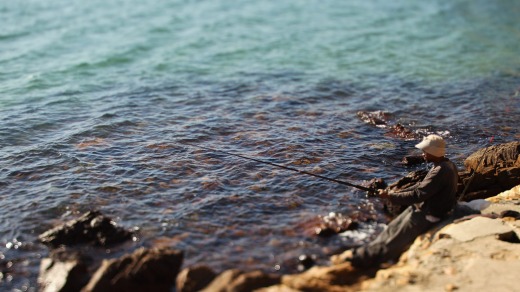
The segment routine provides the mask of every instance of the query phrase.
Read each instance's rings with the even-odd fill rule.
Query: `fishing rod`
[[[327,177],[290,167],[262,160],[249,157],[242,155],[229,152],[208,147],[198,145],[185,142],[181,143],[196,148],[203,149],[214,152],[218,152],[248,160],[254,161],[263,164],[265,164],[284,169],[315,177],[326,180],[356,188],[371,193],[375,191],[373,188],[371,188],[359,185],[336,179]]]

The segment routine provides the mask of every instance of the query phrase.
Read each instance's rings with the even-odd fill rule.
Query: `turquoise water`
[[[344,245],[359,244],[359,240],[345,238],[317,239],[308,233],[317,217],[333,212],[371,216],[373,221],[363,223],[361,231],[370,236],[384,220],[379,202],[354,189],[183,145],[187,141],[358,183],[380,176],[391,181],[410,170],[398,164],[403,155],[412,154],[415,140],[432,131],[443,135],[451,146],[449,154],[460,167],[466,155],[483,146],[493,136],[496,143],[519,140],[520,86],[520,4],[515,1],[326,1],[76,1],[54,0],[46,1],[1,1],[0,6],[0,202],[0,284],[9,289],[35,289],[39,259],[49,252],[35,241],[37,235],[52,225],[95,207],[126,227],[139,227],[139,241],[114,253],[127,251],[143,245],[167,244],[186,251],[186,265],[205,263],[217,270],[234,267],[293,273],[292,260],[302,253],[315,253],[323,263],[330,252]],[[416,135],[416,139],[404,139],[390,133],[388,129],[367,125],[357,117],[356,111],[388,111],[392,123],[402,123]]]

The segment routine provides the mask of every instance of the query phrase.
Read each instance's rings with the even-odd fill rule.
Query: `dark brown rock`
[[[92,244],[98,246],[106,246],[122,242],[131,238],[132,233],[116,226],[116,225],[110,218],[103,216],[99,211],[91,211],[86,213],[79,218],[68,222],[64,224],[51,229],[45,232],[39,236],[40,242],[53,247],[57,247],[61,245],[69,246],[81,244]]]
[[[175,280],[182,264],[183,256],[182,252],[166,248],[162,249],[155,248],[151,249],[146,249],[142,248],[129,255],[125,255],[118,259],[107,260],[103,261],[100,268],[96,271],[83,291],[95,292],[98,291],[109,291],[113,292],[122,291],[171,291],[175,284]]]
[[[197,266],[184,269],[181,273],[177,276],[176,285],[177,292],[194,292],[202,290],[204,288],[215,279],[216,273],[207,266]]]

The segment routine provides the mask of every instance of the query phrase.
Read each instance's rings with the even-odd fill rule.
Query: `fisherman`
[[[432,162],[433,166],[422,181],[407,189],[395,192],[386,190],[379,190],[379,197],[389,200],[392,204],[403,205],[410,205],[400,215],[390,222],[384,231],[378,235],[376,239],[364,246],[352,250],[348,250],[331,258],[332,263],[336,264],[348,261],[355,267],[360,268],[376,267],[383,263],[398,259],[403,252],[408,249],[415,239],[449,214],[456,204],[456,197],[458,178],[458,174],[455,164],[445,157],[445,142],[443,138],[437,135],[429,135],[421,142],[415,146],[423,151],[423,156],[427,162]]]

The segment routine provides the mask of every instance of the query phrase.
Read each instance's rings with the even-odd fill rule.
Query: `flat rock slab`
[[[499,219],[492,219],[484,217],[477,217],[470,220],[461,222],[461,223],[450,225],[442,230],[440,231],[440,237],[445,237],[445,236],[464,242],[473,240],[480,237],[499,235],[509,233],[514,231],[512,227]]]

